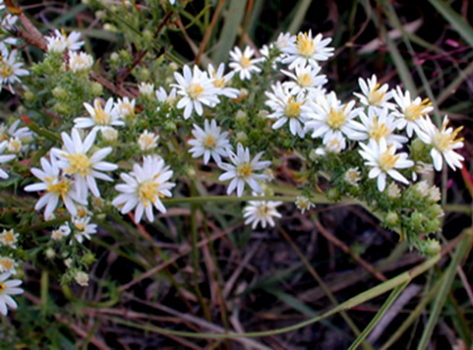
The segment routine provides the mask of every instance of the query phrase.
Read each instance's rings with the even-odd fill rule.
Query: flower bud
[[[36,97],[35,94],[30,91],[26,90],[28,91],[24,91],[22,96],[23,96],[24,99],[28,102],[34,102]]]
[[[421,249],[426,256],[432,257],[430,256],[435,256],[440,253],[441,249],[441,246],[438,240],[434,239],[428,239],[422,244]]]
[[[338,189],[334,188],[330,188],[326,193],[327,198],[332,201],[335,202],[339,200],[340,200],[341,196],[340,192]]]
[[[82,257],[80,261],[85,265],[87,265],[87,266],[93,263],[96,259],[94,254],[90,252],[86,252]]]
[[[102,95],[103,91],[103,87],[100,83],[96,82],[92,82],[90,85],[90,91],[92,95],[97,97]]]
[[[87,273],[81,271],[77,271],[74,275],[74,280],[81,286],[88,286],[89,278],[88,274],[85,274]]]
[[[384,224],[388,227],[393,227],[397,225],[399,221],[399,217],[397,213],[392,211],[391,211],[387,213],[384,219]]]
[[[52,95],[57,98],[60,99],[66,99],[68,96],[68,92],[64,89],[62,87],[56,86],[52,91]]]
[[[247,115],[243,110],[239,110],[236,114],[235,119],[238,125],[242,126],[246,124],[247,120],[248,120]]]
[[[164,130],[171,132],[175,132],[177,131],[177,127],[175,123],[171,121],[166,121],[164,124]]]
[[[237,144],[240,143],[245,146],[248,140],[248,138],[246,134],[247,133],[242,132],[239,132],[236,134],[235,141]]]

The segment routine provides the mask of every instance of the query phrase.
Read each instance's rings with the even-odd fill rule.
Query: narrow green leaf
[[[62,141],[60,137],[56,134],[50,131],[43,128],[42,128],[25,115],[21,115],[21,118],[23,122],[29,129],[35,133],[48,139],[55,142],[60,142]]]
[[[247,0],[230,0],[230,4],[226,12],[225,17],[225,21],[215,50],[212,56],[212,60],[215,62],[221,62],[226,60],[229,52],[232,48],[239,32],[240,28],[245,12]]]
[[[454,279],[456,275],[457,267],[470,250],[472,235],[469,233],[458,243],[457,248],[445,273],[446,276],[434,301],[430,316],[421,338],[418,349],[427,349],[431,337],[439,317],[447,298]]]
[[[465,21],[463,17],[462,17],[450,7],[448,3],[443,0],[428,0],[437,10],[452,26],[469,44],[471,46],[473,46],[473,28]]]
[[[371,321],[367,326],[355,340],[349,348],[350,350],[355,349],[361,344],[368,335],[381,319],[383,316],[389,309],[392,304],[409,283],[408,281],[396,287],[391,293],[383,305],[379,310]]]
[[[296,34],[300,29],[305,18],[307,13],[307,11],[312,2],[312,0],[300,0],[296,6],[294,11],[293,14],[293,18],[289,26],[287,31],[292,34]]]

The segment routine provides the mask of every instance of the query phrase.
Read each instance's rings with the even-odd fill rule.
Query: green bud
[[[434,239],[427,239],[422,245],[421,250],[425,255],[430,257],[435,256],[440,253],[441,249],[441,246],[438,240]]]
[[[196,174],[196,171],[194,167],[187,167],[186,170],[186,172],[190,179],[191,178],[195,178]]]
[[[425,212],[426,215],[430,218],[435,218],[435,219],[443,216],[444,214],[442,207],[438,204],[433,204],[429,206]]]
[[[55,250],[51,248],[47,248],[44,253],[47,259],[54,259],[56,255]]]
[[[118,62],[120,59],[120,57],[118,53],[114,52],[110,55],[110,61],[114,63],[118,63]]]
[[[326,193],[327,198],[332,201],[335,202],[339,200],[340,200],[341,196],[340,191],[336,188],[330,188]]]
[[[393,227],[397,225],[399,221],[399,217],[397,213],[392,211],[391,211],[387,213],[384,219],[384,222],[387,227]]]
[[[80,260],[81,263],[87,266],[93,263],[96,259],[94,254],[90,252],[87,252]]]
[[[270,113],[266,110],[260,110],[258,113],[258,117],[264,120],[268,118],[267,117],[269,114]]]
[[[90,91],[92,95],[98,97],[96,96],[101,96],[103,92],[103,87],[100,83],[96,82],[92,82],[90,85]]]
[[[34,101],[36,97],[34,93],[30,91],[29,92],[28,90],[23,93],[23,98],[28,102],[34,102]]]
[[[66,115],[70,114],[70,109],[68,104],[64,103],[57,103],[54,105],[54,109],[60,114]]]
[[[56,86],[52,91],[52,95],[58,99],[66,99],[68,96],[68,92],[64,89],[62,87]]]
[[[411,143],[410,150],[410,154],[413,155],[409,158],[417,159],[421,158],[422,155],[428,151],[427,147],[424,143],[420,138],[415,138]]]
[[[237,124],[241,126],[245,125],[247,123],[248,117],[247,119],[247,115],[243,110],[239,110],[236,114],[235,119]]]
[[[150,71],[145,67],[142,68],[136,71],[135,76],[137,80],[142,81],[147,81],[150,77]]]
[[[164,129],[167,131],[171,132],[175,132],[177,131],[177,127],[175,123],[171,121],[166,121],[164,124]]]
[[[147,29],[142,32],[142,37],[145,41],[150,42],[154,41],[155,40],[154,35],[150,30]]]
[[[121,59],[126,62],[132,61],[131,60],[131,54],[126,50],[120,50],[118,54]]]
[[[242,132],[238,132],[236,135],[235,141],[237,144],[240,143],[245,146],[248,140],[248,138],[246,134],[247,133]]]
[[[417,211],[414,211],[411,215],[410,219],[413,230],[419,232],[423,231],[423,227],[426,220],[426,219],[425,215]]]
[[[425,220],[424,225],[424,232],[427,233],[434,233],[440,230],[441,226],[441,223],[439,219],[433,219],[429,220]]]
[[[179,69],[178,65],[174,62],[170,62],[172,63],[169,63],[168,68],[172,71],[170,72],[174,72],[178,70]]]

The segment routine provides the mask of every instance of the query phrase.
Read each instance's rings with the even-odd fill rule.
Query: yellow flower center
[[[77,216],[83,218],[87,215],[87,209],[83,207],[78,207],[77,210]]]
[[[261,205],[260,207],[259,205],[258,212],[258,216],[262,217],[267,215],[269,210],[269,208],[265,205]]]
[[[375,118],[374,116],[373,123],[369,132],[369,134],[370,138],[374,139],[379,142],[380,139],[387,136],[390,133],[388,128],[385,123],[379,123],[376,116]]]
[[[7,245],[11,244],[17,241],[14,234],[12,230],[10,230],[5,232],[4,232],[1,237],[2,242]]]
[[[411,103],[406,109],[404,115],[405,113],[405,118],[409,121],[415,121],[425,114],[424,109],[432,105],[428,98],[426,98],[418,105],[413,104]]]
[[[250,58],[246,57],[247,56],[242,56],[242,58],[240,60],[240,64],[243,68],[247,68],[251,65],[251,61]]]
[[[21,142],[17,139],[11,139],[8,145],[8,147],[9,151],[15,153],[19,152],[19,151],[21,147]]]
[[[0,283],[0,291],[2,291],[6,289],[6,285],[2,283]]]
[[[387,172],[392,169],[393,169],[396,163],[399,158],[399,155],[394,155],[394,145],[392,145],[379,157],[378,162],[378,166],[383,172]]]
[[[6,270],[11,270],[14,266],[14,264],[12,260],[10,259],[3,258],[1,259],[0,260],[0,265]]]
[[[252,172],[252,167],[251,163],[245,163],[238,165],[236,169],[237,176],[242,178],[246,178],[250,176]]]
[[[139,199],[145,206],[146,207],[150,205],[150,201],[152,204],[155,200],[157,195],[159,197],[165,197],[159,192],[158,188],[160,184],[152,181],[148,181],[143,183],[138,187],[138,192],[137,194]]]
[[[67,194],[70,188],[70,182],[66,179],[65,179],[55,184],[51,183],[50,182],[47,186],[47,191],[50,192],[60,195],[64,202],[66,195]]]
[[[284,112],[287,117],[291,118],[295,118],[299,117],[301,110],[301,105],[303,105],[303,103],[295,101],[293,97],[290,97],[284,109]]]
[[[302,75],[298,77],[298,81],[299,85],[303,87],[307,87],[311,85],[312,83],[312,79],[311,75],[306,73],[307,74],[302,74]]]
[[[92,117],[96,124],[99,125],[110,125],[111,119],[111,118],[110,114],[105,112],[100,105],[99,103],[98,105],[94,110],[95,113],[93,117]]]
[[[376,106],[381,104],[382,103],[385,96],[385,92],[379,92],[380,84],[378,83],[373,90],[369,92],[369,94],[367,98],[368,102],[370,105],[374,105]]]
[[[83,231],[85,230],[85,225],[81,223],[75,223],[74,225],[78,230]]]
[[[445,133],[448,123],[444,123],[439,131],[437,131],[433,139],[433,145],[438,151],[443,152],[451,150],[454,145],[459,142],[463,142],[463,138],[456,138],[463,128],[463,127],[458,128],[450,134]]]
[[[335,130],[339,130],[346,122],[346,120],[345,107],[341,110],[337,110],[333,108],[331,108],[327,118],[327,125],[331,128]]]
[[[297,38],[296,48],[301,56],[308,58],[312,57],[315,52],[315,48],[313,40],[309,39],[308,35],[309,34],[305,33],[304,34],[300,33]]]
[[[139,142],[144,149],[147,150],[154,148],[155,146],[154,134],[142,134],[139,139]]]
[[[187,92],[190,98],[192,99],[196,99],[201,95],[204,90],[204,89],[201,84],[197,83],[190,83],[187,89]]]
[[[211,150],[215,148],[216,144],[216,142],[215,138],[211,135],[207,136],[204,142],[204,144],[207,149],[211,149]]]
[[[353,184],[353,183],[357,183],[359,180],[359,175],[357,171],[355,170],[348,170],[346,174],[347,179]]]
[[[221,78],[223,79],[215,79],[213,82],[214,86],[218,88],[223,88],[225,85],[225,78]]]
[[[13,75],[13,67],[6,63],[2,63],[1,65],[0,63],[0,74],[3,78],[7,78]]]
[[[92,163],[88,156],[84,154],[70,154],[72,155],[67,155],[66,157],[69,161],[69,166],[65,171],[66,173],[73,174],[78,174],[84,177],[91,173],[92,167]]]
[[[134,111],[131,105],[132,104],[126,103],[122,103],[120,106],[120,113],[125,116],[131,115],[134,114]]]

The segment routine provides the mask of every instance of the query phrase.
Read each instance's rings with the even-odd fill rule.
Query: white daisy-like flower
[[[345,182],[346,182],[352,186],[357,187],[358,187],[358,184],[361,178],[361,175],[358,167],[353,167],[355,168],[349,168],[345,173],[343,178]]]
[[[71,215],[76,215],[77,211],[76,202],[86,205],[86,201],[80,198],[76,191],[74,181],[67,177],[62,175],[56,159],[53,157],[50,162],[44,157],[40,159],[42,169],[36,168],[32,168],[31,171],[33,175],[42,181],[41,183],[30,184],[24,188],[25,191],[30,192],[46,191],[38,201],[35,206],[35,210],[40,210],[45,206],[44,216],[46,219],[50,218],[57,206],[60,198]]]
[[[421,161],[417,161],[419,162],[416,162],[413,168],[412,177],[413,181],[416,181],[418,177],[418,174],[426,175],[430,174],[434,171],[434,167],[432,164],[423,162]]]
[[[275,225],[274,218],[280,218],[283,216],[275,208],[284,202],[280,201],[252,200],[254,201],[249,201],[247,206],[243,210],[243,216],[245,219],[245,225],[251,224],[252,229],[256,228],[259,223],[264,230],[268,226],[274,227]],[[258,194],[254,193],[252,194],[255,196]],[[265,197],[261,196],[263,198]]]
[[[58,36],[52,35],[54,36],[45,36],[45,38],[47,42],[47,52],[50,53],[63,53],[67,48],[67,42],[63,36]]]
[[[73,73],[80,72],[89,71],[93,65],[94,61],[92,56],[86,53],[82,52],[70,52],[69,57],[69,68]]]
[[[17,309],[17,304],[11,295],[18,295],[24,293],[23,289],[17,287],[22,284],[22,281],[14,279],[12,280],[8,280],[11,275],[9,272],[7,272],[0,275],[0,313],[6,316],[8,313],[7,305],[11,309]]]
[[[298,196],[296,199],[295,203],[297,207],[301,212],[303,214],[307,209],[307,211],[316,206],[315,205],[314,203],[310,201],[310,199],[304,196]]]
[[[27,126],[19,128],[18,127],[22,121],[19,119],[14,122],[11,125],[7,130],[5,124],[0,124],[0,141],[7,140],[14,138],[18,138],[22,142],[30,142],[33,138],[33,133]]]
[[[203,72],[195,65],[192,72],[188,66],[184,66],[183,71],[183,75],[177,72],[173,73],[178,84],[171,84],[178,89],[177,95],[178,94],[182,96],[176,106],[179,110],[184,108],[184,119],[188,119],[191,115],[194,109],[200,117],[203,113],[203,105],[213,107],[221,101],[218,98],[218,89],[213,85],[213,81],[208,77],[206,72]]]
[[[71,229],[69,225],[70,224],[63,224],[65,225],[61,225],[58,229],[52,231],[51,238],[55,240],[60,240],[65,237],[69,235],[71,233]]]
[[[216,72],[212,64],[208,64],[208,73],[210,78],[213,79],[213,84],[216,89],[217,87],[217,93],[233,99],[239,97],[239,90],[234,88],[228,87],[227,85],[233,77],[235,73],[234,71],[228,73],[224,75],[225,65],[226,64],[222,63],[218,67]]]
[[[97,233],[97,224],[90,223],[91,217],[87,216],[85,217],[73,217],[71,221],[74,229],[74,239],[80,243],[82,243],[85,238],[89,240],[91,239],[90,235]]]
[[[300,64],[304,65],[308,64],[317,65],[319,61],[325,61],[333,55],[334,48],[328,47],[326,46],[333,40],[330,38],[323,39],[322,33],[312,37],[312,33],[309,29],[309,33],[304,33],[300,32],[297,36],[296,40],[289,43],[287,47],[281,49],[283,53],[288,55],[281,61],[285,64],[290,64],[288,69],[292,69]]]
[[[398,171],[395,169],[402,169],[412,167],[415,163],[411,160],[407,159],[407,153],[401,153],[395,154],[396,150],[395,145],[391,145],[388,147],[385,139],[381,137],[379,143],[371,139],[368,145],[359,142],[359,146],[363,149],[358,152],[366,161],[366,165],[372,167],[368,175],[369,179],[377,178],[377,184],[379,192],[383,192],[386,186],[386,177],[388,175],[394,179],[405,184],[409,184],[409,181]]]
[[[0,273],[4,273],[5,272],[13,274],[17,273],[16,272],[17,262],[11,258],[7,257],[0,257]]]
[[[393,134],[398,127],[401,121],[388,112],[386,108],[368,109],[368,116],[362,111],[359,112],[359,116],[361,123],[353,120],[350,122],[353,128],[364,135],[366,139],[373,139],[378,143],[382,137],[386,140],[388,146],[394,144],[398,148],[402,148],[403,143],[407,142],[408,138],[404,136]]]
[[[314,96],[321,93],[322,91],[321,87],[328,81],[325,75],[319,75],[321,68],[320,66],[304,65],[300,64],[295,66],[295,74],[291,72],[283,70],[282,71],[286,76],[290,77],[293,81],[284,82],[283,86],[292,90],[291,93],[296,94],[300,92],[303,92]]]
[[[402,92],[401,88],[398,85],[397,90],[393,91],[393,96],[398,106],[399,110],[395,109],[392,113],[402,121],[398,126],[402,130],[405,126],[408,137],[412,137],[414,131],[419,131],[419,124],[421,121],[423,116],[425,116],[434,109],[429,99],[427,98],[423,100],[419,97],[412,99],[409,91]]]
[[[22,147],[22,143],[20,139],[18,137],[14,137],[9,139],[7,147],[8,152],[13,153],[19,153]]]
[[[327,95],[320,95],[316,96],[315,101],[309,103],[303,107],[304,115],[307,119],[305,126],[306,130],[312,130],[312,138],[324,137],[324,144],[327,144],[328,140],[333,138],[333,134],[345,134],[349,139],[356,140],[363,140],[365,135],[355,130],[350,122],[359,113],[359,109],[354,109],[355,101],[351,101],[346,104],[340,103],[334,91]]]
[[[13,154],[3,154],[6,149],[8,145],[8,141],[4,140],[6,141],[4,141],[0,143],[0,164],[2,164],[8,162],[12,160],[17,156]],[[0,178],[5,179],[7,179],[9,176],[5,171],[0,168]]]
[[[325,135],[323,141],[323,147],[320,147],[315,150],[316,154],[325,155],[330,153],[334,154],[338,154],[346,148],[346,139],[342,134],[338,132],[328,131]]]
[[[73,128],[70,136],[64,132],[61,135],[65,149],[63,150],[55,148],[51,150],[52,155],[58,158],[58,167],[62,169],[65,174],[73,175],[78,197],[85,200],[89,189],[95,197],[100,197],[100,193],[95,178],[107,181],[113,182],[112,178],[101,171],[113,171],[117,169],[117,165],[102,160],[113,151],[112,147],[107,147],[100,149],[89,155],[90,151],[96,139],[97,131],[93,130],[82,140],[77,128]]]
[[[108,126],[104,126],[106,127],[102,127],[100,131],[101,131],[102,138],[106,141],[110,143],[114,143],[117,140],[118,136],[118,132],[115,128]]]
[[[18,16],[9,14],[2,14],[3,17],[1,21],[1,26],[7,33],[3,34],[0,40],[0,43],[12,45],[17,45],[18,41],[17,38],[11,37],[4,37],[8,32],[13,32],[15,29],[16,22],[18,21]],[[3,0],[2,1],[1,3],[3,3]]]
[[[112,202],[113,205],[119,208],[122,214],[126,214],[135,208],[135,223],[139,223],[145,213],[150,222],[154,221],[153,206],[162,213],[166,213],[166,209],[161,201],[161,198],[173,196],[170,190],[176,185],[169,181],[173,175],[173,171],[168,169],[170,167],[165,165],[164,160],[154,156],[145,156],[143,160],[143,165],[134,164],[133,170],[130,174],[122,173],[120,176],[125,183],[116,185],[115,188],[120,193]]]
[[[84,41],[80,41],[81,37],[81,33],[76,31],[72,31],[68,36],[64,31],[60,32],[57,28],[54,32],[57,38],[58,37],[62,37],[62,39],[66,41],[66,45],[68,50],[71,51],[76,51],[80,49],[84,44]]]
[[[395,107],[393,103],[389,102],[393,95],[393,91],[389,91],[388,92],[389,88],[388,84],[383,84],[382,86],[378,83],[376,75],[373,74],[372,77],[365,80],[361,78],[357,79],[362,93],[354,92],[354,95],[358,97],[361,104],[368,107],[370,109],[374,108],[375,109],[379,108],[382,109],[388,108],[389,109],[394,109]]]
[[[89,113],[90,117],[79,117],[74,119],[75,127],[81,129],[86,128],[93,127],[93,129],[103,129],[104,127],[117,126],[121,126],[125,125],[125,124],[118,114],[114,104],[113,98],[109,98],[106,103],[104,109],[102,106],[101,99],[95,98],[93,107],[90,103],[83,103],[84,106],[88,113]]]
[[[172,88],[172,90],[168,94],[164,88],[163,87],[159,87],[159,88],[155,93],[156,97],[160,103],[167,103],[170,105],[169,106],[173,107],[177,99],[177,92],[176,88]]]
[[[134,99],[130,99],[127,97],[122,98],[124,99],[118,99],[118,100],[115,104],[115,110],[119,117],[123,119],[133,118],[135,114],[135,108],[136,100]]]
[[[227,194],[229,195],[237,188],[237,196],[241,197],[245,186],[245,182],[249,185],[254,192],[261,194],[262,190],[257,180],[266,180],[269,176],[265,174],[256,174],[255,171],[263,170],[271,165],[271,161],[259,161],[264,152],[260,152],[251,160],[250,155],[249,148],[244,148],[240,142],[237,147],[237,155],[232,150],[228,150],[228,152],[230,159],[233,164],[223,163],[218,164],[220,168],[227,171],[219,177],[219,181],[226,181],[232,179],[227,190]]]
[[[151,97],[154,91],[154,84],[141,82],[138,87],[140,95],[140,96],[147,97]]]
[[[12,86],[15,82],[21,82],[19,77],[26,76],[30,73],[26,70],[21,68],[24,63],[17,62],[16,58],[17,54],[17,50],[12,50],[10,54],[5,45],[2,44],[0,48],[1,52],[0,69],[0,92],[2,85],[7,85],[12,93],[14,93]]]
[[[261,69],[256,64],[264,60],[261,58],[252,58],[254,54],[254,50],[248,46],[247,46],[243,52],[236,46],[230,53],[231,62],[229,63],[229,67],[233,68],[234,72],[239,74],[240,80],[250,80],[253,73],[260,73]]]
[[[429,118],[422,118],[419,124],[421,131],[417,133],[420,139],[427,144],[432,146],[432,149],[430,153],[432,157],[435,169],[438,171],[442,170],[443,160],[444,159],[448,166],[454,170],[457,168],[461,169],[464,157],[454,151],[463,147],[463,138],[457,138],[463,127],[458,128],[454,130],[452,127],[448,127],[449,121],[448,116],[445,116],[441,127],[439,130]]]
[[[147,130],[144,130],[138,139],[138,144],[142,152],[147,151],[148,151],[157,147],[157,142],[159,138],[159,136],[154,133]]]
[[[12,249],[17,249],[16,243],[17,243],[19,235],[18,233],[15,233],[13,229],[8,230],[4,229],[2,233],[0,235],[0,246],[6,246]]]
[[[296,36],[295,36],[290,33],[280,33],[278,36],[278,37],[275,42],[275,44],[278,48],[278,49],[282,51],[287,48],[294,44],[294,43],[296,40]]]
[[[204,129],[200,128],[198,125],[194,124],[194,128],[192,132],[195,138],[188,141],[189,145],[193,146],[189,151],[194,159],[202,156],[204,156],[204,164],[208,164],[211,157],[214,159],[217,164],[221,163],[221,157],[228,157],[228,153],[227,151],[231,146],[228,139],[228,132],[221,132],[221,128],[216,123],[215,119],[212,120],[210,124],[207,118],[204,123]]]
[[[272,128],[276,130],[282,127],[287,122],[289,122],[289,128],[292,135],[303,138],[305,134],[304,127],[305,118],[303,117],[302,107],[306,102],[305,93],[300,93],[296,95],[292,95],[287,88],[285,90],[279,81],[277,84],[272,86],[272,92],[265,92],[266,96],[270,98],[264,103],[271,108],[272,112],[266,117],[272,119],[277,119]]]

